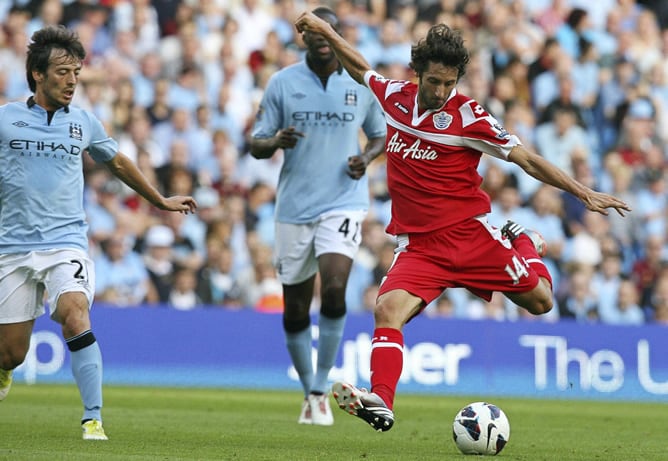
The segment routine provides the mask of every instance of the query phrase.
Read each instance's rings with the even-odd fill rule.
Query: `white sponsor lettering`
[[[604,393],[609,393],[619,390],[624,383],[625,365],[623,360],[619,353],[609,349],[598,350],[589,355],[583,350],[568,347],[566,338],[557,336],[523,335],[519,338],[520,345],[534,349],[534,369],[535,387],[540,390],[545,388],[550,384],[549,380],[550,370],[554,375],[554,382],[557,388],[563,390],[574,385],[569,379],[569,368],[575,363],[579,372],[579,388],[586,391],[591,389]],[[642,388],[651,394],[660,395],[668,395],[668,382],[657,382],[651,376],[649,343],[645,340],[639,340],[637,344],[637,377]],[[548,356],[553,357],[552,361]]]
[[[437,152],[433,150],[428,146],[424,148],[421,148],[421,140],[417,139],[408,149],[404,150],[403,157],[405,159],[408,157],[412,159],[427,160],[436,160],[438,156]]]
[[[596,391],[604,394],[617,392],[623,387],[627,370],[622,356],[616,350],[600,349],[589,353],[577,348],[569,347],[566,338],[558,336],[536,335],[522,335],[517,339],[522,347],[532,348],[534,353],[534,385],[536,390],[545,390],[552,386],[560,390],[575,388],[581,391]],[[475,363],[473,345],[465,343],[440,345],[432,342],[421,342],[410,346],[404,345],[404,363],[400,381],[404,383],[412,383],[429,386],[461,386],[460,378],[461,372],[465,371],[468,363]],[[329,376],[330,380],[354,383],[370,381],[370,359],[372,347],[372,339],[367,333],[361,333],[353,340],[343,341],[341,353],[342,359],[341,366],[332,368]],[[640,386],[647,392],[654,395],[668,395],[668,381],[653,379],[650,363],[650,346],[647,340],[639,340],[637,344],[637,375]],[[297,381],[298,377],[294,367],[290,367],[288,373],[290,378]],[[313,346],[312,357],[314,370],[317,364],[317,349]],[[317,327],[313,327],[314,338],[317,337]]]
[[[472,347],[467,344],[447,344],[443,346],[429,342],[416,343],[411,347],[403,346],[404,364],[400,380],[402,382],[412,382],[424,385],[442,385],[453,386],[459,383],[461,362],[472,355]],[[342,366],[332,368],[329,375],[329,379],[335,381],[343,381],[355,384],[361,380],[368,382],[371,377],[370,373],[371,337],[365,333],[361,333],[353,340],[345,341],[342,345]],[[295,381],[300,380],[294,367],[290,366],[288,370],[288,376]],[[317,349],[313,346],[312,353],[312,362],[315,370],[317,365]],[[317,326],[312,326],[312,335],[317,338]]]
[[[403,159],[409,158],[419,160],[436,160],[438,157],[438,153],[429,146],[422,147],[420,139],[416,139],[412,145],[407,147],[407,144],[399,136],[398,132],[395,132],[387,143],[386,149],[388,153],[401,153]]]
[[[394,153],[399,153],[404,149],[406,145],[399,137],[397,132],[395,132],[388,142],[386,148],[387,152]]]

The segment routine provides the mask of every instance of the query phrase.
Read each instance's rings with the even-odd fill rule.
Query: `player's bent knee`
[[[505,293],[506,296],[514,303],[523,308],[533,315],[542,315],[550,312],[553,306],[553,299],[550,282],[542,278],[540,282],[532,291],[520,293]]]
[[[550,282],[542,278],[541,281],[537,287],[533,291],[533,300],[527,308],[529,312],[535,315],[542,315],[550,312],[553,307],[553,299]]]
[[[384,327],[401,329],[402,326],[407,322],[410,317],[404,310],[392,305],[392,304],[380,302],[375,305],[374,312],[374,319],[376,327]]]
[[[543,301],[539,300],[526,308],[529,312],[534,315],[541,315],[546,314],[552,310],[553,303],[551,299]]]
[[[0,352],[0,369],[7,370],[12,370],[22,364],[27,354],[27,349],[23,350],[18,348],[12,349],[5,349]]]

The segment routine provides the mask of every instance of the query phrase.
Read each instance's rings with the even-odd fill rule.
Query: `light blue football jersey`
[[[343,68],[329,76],[326,89],[318,78],[303,61],[280,70],[272,76],[264,93],[252,132],[253,137],[264,138],[273,136],[278,130],[292,126],[305,134],[305,138],[299,138],[294,149],[285,149],[284,162],[280,174],[277,194],[276,221],[288,223],[304,223],[311,222],[324,213],[336,210],[366,210],[370,206],[367,175],[356,181],[346,174],[348,157],[361,154],[358,130],[362,129],[368,138],[386,137],[386,125],[382,111],[369,90],[355,82]]]
[[[118,143],[107,135],[101,123],[89,112],[72,106],[58,109],[48,124],[47,112],[30,98],[28,102],[12,102],[0,107],[0,254],[6,254],[50,249],[75,248],[88,250],[87,226],[83,204],[83,193],[84,185],[82,155],[86,149],[96,162],[107,162],[117,154]]]

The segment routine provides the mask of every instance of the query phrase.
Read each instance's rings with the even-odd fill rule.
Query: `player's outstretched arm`
[[[354,80],[361,84],[364,84],[364,75],[371,67],[361,54],[336,32],[331,25],[311,12],[303,12],[295,22],[295,27],[299,33],[308,32],[316,33],[322,35],[330,45],[334,51],[339,61]]]
[[[114,158],[106,163],[107,166],[113,174],[138,193],[144,198],[159,209],[170,211],[176,211],[186,213],[194,213],[197,207],[196,201],[191,196],[175,196],[166,198],[151,184],[133,162],[125,155],[119,152]]]
[[[630,212],[631,208],[623,201],[611,195],[595,191],[577,181],[571,177],[565,172],[549,162],[538,154],[529,151],[519,144],[512,149],[509,160],[518,165],[527,173],[542,182],[556,187],[572,194],[582,201],[589,210],[608,215],[608,209],[613,209],[623,216],[625,212]]]

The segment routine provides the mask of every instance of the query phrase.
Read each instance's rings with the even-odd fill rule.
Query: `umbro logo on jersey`
[[[356,106],[357,104],[357,95],[356,90],[346,90],[344,103],[346,104],[344,105],[349,105]]]
[[[440,130],[444,130],[448,128],[452,122],[453,117],[445,112],[439,112],[434,114],[432,118],[433,118],[434,127]]]
[[[306,98],[307,96],[306,94],[298,92],[293,94],[292,97],[299,100]]]
[[[11,124],[17,127],[25,127],[29,126],[28,123],[21,121],[16,121]]]
[[[83,136],[82,128],[80,124],[70,123],[69,131],[70,137],[71,138],[81,141]]]

